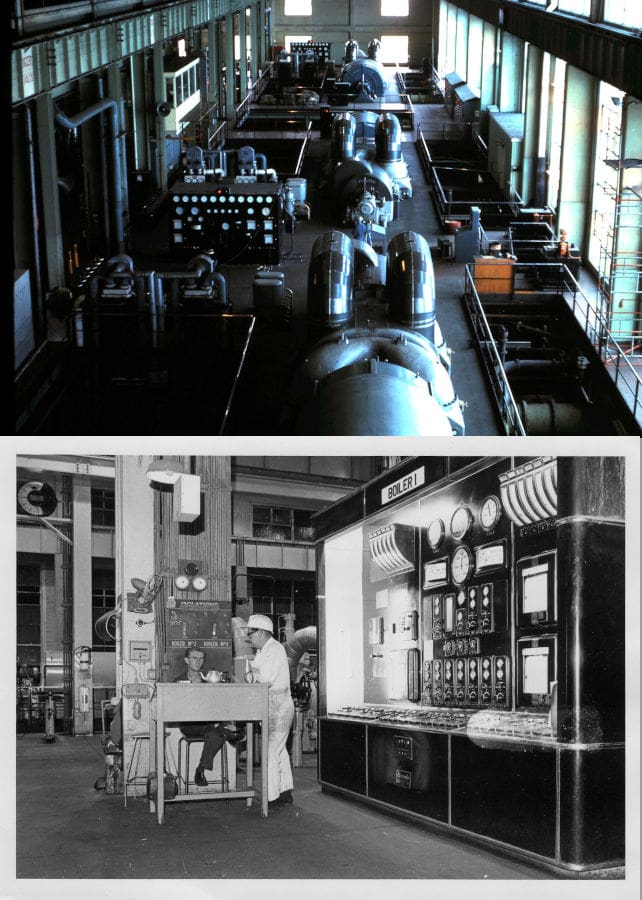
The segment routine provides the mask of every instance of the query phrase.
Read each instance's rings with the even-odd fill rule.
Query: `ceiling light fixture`
[[[147,477],[150,482],[158,484],[174,485],[184,473],[183,467],[179,461],[172,459],[158,459],[150,463],[146,471]]]

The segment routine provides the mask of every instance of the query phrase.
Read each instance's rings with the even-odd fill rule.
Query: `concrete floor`
[[[369,892],[380,880],[404,879],[403,892],[433,890],[433,884],[421,886],[424,880],[444,880],[454,889],[456,880],[463,880],[468,894],[484,881],[560,881],[548,872],[507,858],[483,848],[389,816],[338,795],[322,792],[317,779],[316,754],[303,754],[304,765],[294,769],[294,805],[278,809],[263,819],[257,799],[249,810],[243,800],[182,803],[167,806],[165,824],[159,825],[143,799],[129,799],[125,808],[122,795],[94,790],[94,781],[105,772],[100,736],[84,737],[58,736],[53,743],[44,743],[38,733],[17,737],[16,786],[16,880],[7,896],[39,897],[37,879],[104,879],[100,886],[91,881],[83,897],[120,896],[141,896],[142,885],[124,886],[122,879],[226,879],[225,897],[228,880],[269,879],[303,879],[303,895],[319,880],[364,879]],[[56,883],[49,881],[44,896],[50,897]],[[564,879],[565,885],[572,891],[575,884]]]

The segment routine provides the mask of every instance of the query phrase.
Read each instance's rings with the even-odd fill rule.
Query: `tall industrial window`
[[[596,141],[595,166],[593,182],[593,218],[589,246],[588,260],[603,277],[608,278],[610,274],[610,264],[615,236],[615,218],[619,173],[617,165],[620,158],[621,147],[622,105],[622,92],[605,83],[600,83],[598,131]]]
[[[285,0],[284,7],[284,14],[292,16],[303,16],[312,15],[312,0]]]
[[[551,58],[551,79],[549,87],[549,123],[548,132],[549,140],[547,174],[547,204],[556,210],[558,206],[560,186],[562,145],[564,128],[566,62],[561,59]]]
[[[611,24],[623,26],[632,30],[642,28],[642,7],[638,0],[604,0],[604,21]]]
[[[317,626],[317,617],[316,594],[314,576],[311,574],[298,577],[286,577],[274,578],[270,576],[253,576],[251,580],[252,609],[255,614],[260,613],[271,617],[276,629],[281,629],[285,623],[284,616],[293,615],[293,627],[295,631],[311,625]]]
[[[314,540],[314,533],[311,521],[312,512],[308,510],[293,509],[285,507],[255,506],[253,507],[252,524],[252,534],[254,538],[283,541],[305,541],[310,542]]]
[[[409,40],[407,35],[382,35],[380,38],[381,48],[377,57],[380,62],[391,64],[398,64],[404,66],[408,64],[408,54]]]
[[[113,490],[98,489],[92,488],[91,495],[92,527],[115,527],[115,494]]]
[[[41,566],[34,564],[19,564],[17,568],[17,659],[22,666],[41,666]]]
[[[94,558],[92,562],[92,647],[94,651],[111,651],[115,649],[115,639],[96,635],[95,625],[99,618],[109,611],[113,610],[115,605],[115,575],[114,560],[106,558]]]
[[[381,0],[381,16],[386,16],[403,17],[409,15],[409,0]]]
[[[558,9],[561,12],[569,13],[581,17],[588,17],[590,14],[591,0],[559,0]]]

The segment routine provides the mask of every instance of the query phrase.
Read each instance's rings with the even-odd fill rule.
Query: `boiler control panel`
[[[456,707],[508,707],[512,701],[507,675],[510,670],[510,608],[511,524],[501,501],[499,476],[509,465],[505,459],[452,483],[421,501],[421,602],[424,655],[421,698],[422,705]]]

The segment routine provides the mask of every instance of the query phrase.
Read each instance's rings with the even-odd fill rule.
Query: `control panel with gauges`
[[[507,461],[499,461],[466,477],[464,473],[458,479],[420,501],[422,522],[421,539],[421,584],[424,651],[422,701],[425,705],[506,707],[511,699],[505,676],[510,667],[510,609],[508,588],[509,580],[511,523],[504,510],[500,496],[499,476],[508,466]]]
[[[175,183],[170,190],[170,247],[176,256],[191,256],[196,252],[212,252],[221,262],[257,262],[267,264],[278,264],[281,211],[281,184],[254,181],[250,183],[205,183],[197,184]]]

